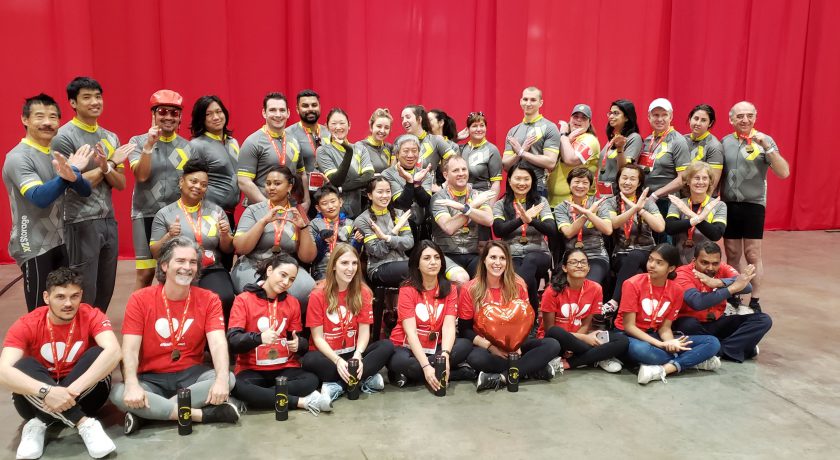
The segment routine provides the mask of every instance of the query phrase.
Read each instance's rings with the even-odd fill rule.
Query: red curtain
[[[491,140],[502,145],[505,132],[522,117],[518,102],[523,87],[536,84],[544,93],[543,113],[552,120],[567,119],[572,106],[581,101],[593,106],[595,127],[602,138],[610,101],[621,97],[635,101],[643,134],[650,132],[644,113],[653,97],[669,97],[675,106],[675,127],[685,132],[687,111],[697,103],[711,103],[718,111],[718,123],[712,130],[720,137],[730,132],[727,110],[742,98],[755,102],[759,113],[757,126],[774,137],[793,169],[789,180],[769,179],[768,229],[804,230],[840,227],[837,199],[840,181],[829,179],[829,149],[817,147],[819,136],[832,131],[832,111],[840,100],[840,41],[832,38],[831,28],[840,18],[840,3],[829,0],[790,0],[681,2],[672,0],[567,2],[550,0],[490,1],[471,0],[259,1],[238,2],[218,0],[115,2],[102,0],[7,0],[0,5],[0,27],[7,70],[0,76],[4,97],[0,98],[0,144],[10,149],[24,133],[18,119],[23,98],[44,91],[61,101],[64,122],[73,117],[63,87],[76,75],[91,75],[103,84],[106,107],[100,124],[118,133],[123,142],[149,128],[148,96],[164,86],[181,92],[190,106],[199,95],[217,93],[229,106],[234,134],[241,140],[261,124],[261,96],[278,89],[291,98],[302,88],[320,91],[325,112],[335,105],[347,110],[353,123],[351,139],[365,137],[370,113],[377,107],[389,107],[396,118],[404,105],[414,103],[443,108],[462,126],[468,112],[478,110],[489,116]],[[131,177],[127,191],[114,192],[122,256],[132,257],[129,216]],[[0,215],[9,216],[8,202],[0,199]],[[10,219],[0,220],[0,232],[10,232]],[[181,133],[188,136],[188,115],[184,117]],[[0,262],[10,260],[3,244]],[[402,132],[398,121],[392,132]]]

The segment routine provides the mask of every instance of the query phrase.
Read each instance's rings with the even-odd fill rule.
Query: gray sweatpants
[[[108,307],[112,297],[116,280],[116,273],[118,258],[118,245],[117,222],[112,218],[102,218],[69,224],[65,224],[65,242],[70,266],[83,276],[83,301],[105,312]]]

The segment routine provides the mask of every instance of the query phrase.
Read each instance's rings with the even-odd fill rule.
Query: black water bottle
[[[520,376],[519,375],[518,361],[520,358],[519,354],[515,353],[508,353],[508,365],[507,384],[507,388],[509,392],[518,392]]]
[[[283,421],[288,420],[288,378],[281,376],[275,379],[275,419],[278,421]]]
[[[191,402],[191,390],[188,388],[182,388],[177,391],[178,419],[178,434],[184,436],[192,433]]]
[[[440,389],[439,389],[434,392],[435,396],[442,397],[446,395],[446,358],[442,355],[436,355],[434,365],[435,375],[440,385]]]
[[[360,395],[360,383],[357,374],[359,370],[359,360],[354,358],[347,361],[348,363],[348,372],[350,375],[349,379],[347,383],[347,394],[349,400],[357,400]]]

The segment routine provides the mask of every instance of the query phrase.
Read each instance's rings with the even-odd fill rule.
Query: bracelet
[[[425,367],[430,367],[431,365],[432,364],[428,363],[420,368],[422,369],[420,370],[427,368]]]
[[[450,350],[445,350],[445,349],[441,351],[441,354],[445,354],[444,353],[448,355],[451,355]]]

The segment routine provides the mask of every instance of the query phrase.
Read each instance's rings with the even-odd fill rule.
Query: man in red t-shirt
[[[81,302],[82,296],[82,276],[64,266],[52,272],[46,277],[46,291],[42,294],[46,305],[38,308],[17,320],[8,331],[0,358],[0,384],[13,392],[13,402],[19,414],[28,420],[22,432],[16,458],[33,459],[42,456],[47,425],[58,421],[77,428],[91,456],[98,459],[116,450],[115,445],[92,415],[106,402],[110,388],[110,374],[120,360],[120,347],[107,316],[99,310]]]
[[[177,420],[177,390],[184,387],[191,390],[192,420],[196,422],[216,422],[235,423],[239,418],[239,409],[227,399],[235,381],[233,374],[229,372],[229,359],[223,314],[220,299],[215,293],[192,285],[199,273],[199,246],[193,241],[184,237],[174,237],[162,245],[156,276],[160,283],[134,292],[128,300],[123,326],[123,383],[115,385],[110,397],[111,401],[126,413],[124,430],[127,435],[135,432],[141,419],[160,420]],[[209,345],[213,369],[203,363],[205,345]]]
[[[755,266],[749,264],[741,275],[731,266],[721,262],[721,250],[716,243],[708,241],[695,246],[693,262],[678,268],[676,281],[684,290],[684,302],[686,306],[680,310],[679,317],[673,324],[673,328],[689,335],[707,334],[716,336],[721,343],[720,353],[723,358],[738,362],[755,357],[758,353],[758,343],[772,326],[772,319],[766,313],[758,312],[746,315],[724,316],[726,300],[732,296],[751,292],[751,281],[756,274]]]

